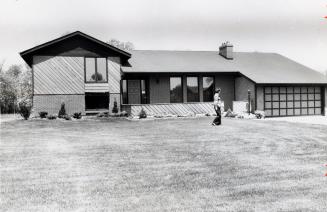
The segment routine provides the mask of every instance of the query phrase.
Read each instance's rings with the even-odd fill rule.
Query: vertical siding
[[[323,101],[324,107],[324,111],[323,111],[325,116],[327,116],[327,86],[323,87],[324,94],[323,98],[324,96]]]
[[[120,83],[121,77],[120,62],[120,58],[118,57],[108,57],[108,73],[109,91],[111,93],[120,93]]]
[[[170,80],[168,76],[157,76],[159,77],[154,76],[149,78],[149,84],[150,102],[151,104],[156,103],[169,103],[170,101],[170,84],[169,80]]]
[[[230,109],[234,109],[231,107],[233,106],[233,102],[235,99],[234,95],[235,91],[234,84],[234,76],[224,75],[216,74],[215,77],[215,87],[217,88],[221,88],[221,98],[225,103],[225,108],[226,110],[230,108]]]
[[[251,81],[248,79],[244,77],[238,77],[236,78],[235,79],[235,100],[238,101],[247,101],[248,97],[248,90],[252,91],[251,92],[251,96],[252,108],[256,108],[255,105],[255,84]]]
[[[263,111],[264,109],[264,98],[263,87],[261,86],[259,87],[257,87],[257,95],[256,99],[257,99],[256,105],[256,109],[259,110]]]
[[[127,82],[128,88],[127,86],[128,94],[128,103],[131,104],[139,104],[141,103],[140,94],[140,80],[128,80],[128,84]]]
[[[42,56],[33,56],[34,86],[34,94],[84,94],[84,62],[83,57],[76,57]]]

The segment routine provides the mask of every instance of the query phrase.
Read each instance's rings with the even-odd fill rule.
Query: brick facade
[[[76,112],[82,112],[83,116],[85,113],[85,95],[34,95],[33,100],[33,111],[34,115],[38,115],[39,112],[44,111],[49,113],[47,114],[58,114],[59,111],[61,106],[61,103],[64,102],[65,104],[66,113],[70,115],[71,115]]]

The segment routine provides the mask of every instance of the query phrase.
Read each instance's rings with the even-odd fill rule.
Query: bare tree
[[[107,42],[107,43],[111,45],[116,47],[125,51],[130,51],[134,49],[134,45],[133,43],[128,41],[126,42],[119,41],[118,39],[113,38],[111,39]]]

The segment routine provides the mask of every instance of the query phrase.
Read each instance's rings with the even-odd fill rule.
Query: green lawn
[[[109,120],[55,121],[41,120],[25,121],[21,120],[2,123],[1,128],[0,161],[0,211],[327,211],[327,178],[323,176],[327,170],[324,166],[327,162],[327,127],[320,125],[310,125],[271,121],[223,119],[223,125],[218,127],[210,126],[212,117],[189,119],[133,121],[121,120]]]

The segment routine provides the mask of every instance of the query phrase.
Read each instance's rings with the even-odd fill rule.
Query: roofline
[[[131,53],[125,51],[106,43],[102,41],[84,33],[79,31],[76,31],[71,33],[60,37],[44,43],[36,46],[32,48],[26,50],[19,53],[22,57],[25,55],[33,52],[40,49],[56,43],[66,39],[72,37],[76,35],[80,35],[85,38],[89,39],[101,45],[116,51],[128,57],[129,58],[131,57]]]

